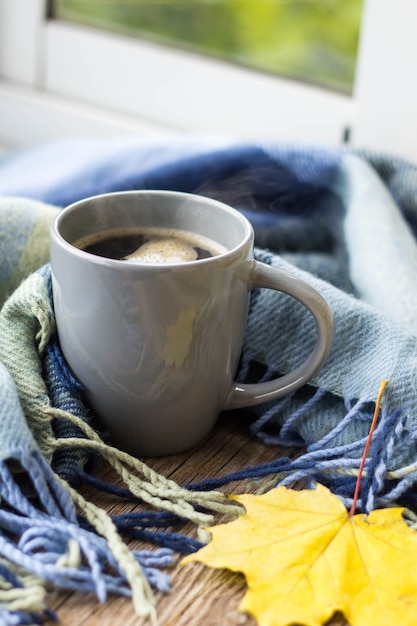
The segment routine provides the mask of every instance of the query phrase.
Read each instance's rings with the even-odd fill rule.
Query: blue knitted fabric
[[[76,487],[80,480],[101,486],[87,470],[93,456],[82,446],[62,446],[53,453],[45,442],[83,437],[80,427],[69,421],[56,419],[47,425],[27,418],[34,390],[23,385],[14,366],[13,351],[2,333],[22,302],[21,290],[15,291],[21,279],[28,275],[28,291],[36,290],[41,309],[52,324],[53,304],[50,293],[46,227],[60,206],[97,193],[129,189],[170,189],[198,193],[219,199],[242,211],[255,226],[257,259],[302,277],[324,296],[335,313],[335,342],[328,361],[310,384],[282,400],[251,409],[253,431],[268,445],[299,446],[302,451],[298,459],[280,458],[269,464],[243,468],[234,474],[187,487],[191,491],[215,489],[225,483],[251,477],[273,477],[270,484],[291,484],[296,480],[324,482],[349,506],[381,379],[389,380],[363,480],[360,505],[364,511],[400,502],[417,509],[417,379],[417,286],[417,167],[398,158],[339,148],[237,142],[226,138],[182,137],[155,139],[130,138],[61,140],[11,156],[0,164],[0,231],[2,260],[0,278],[5,303],[0,321],[0,358],[2,362],[2,415],[19,416],[20,438],[10,421],[0,422],[3,484],[0,529],[5,534],[14,508],[23,506],[28,519],[39,517],[39,509],[21,495],[6,459],[18,459],[21,466],[43,477],[46,514],[64,521],[57,546],[69,532],[92,534],[87,522],[74,519],[72,500],[54,484],[57,475]],[[306,358],[315,343],[315,325],[308,312],[294,300],[271,290],[253,291],[238,377],[242,381],[266,380],[292,370]],[[88,412],[82,401],[82,390],[68,371],[52,330],[45,341],[38,369],[45,385],[37,396],[41,405],[68,412],[88,424]],[[179,519],[170,511],[115,518],[119,530],[154,542],[187,552],[199,547],[181,535],[168,534],[164,529]],[[95,585],[87,568],[80,589]],[[103,578],[103,590],[119,584]],[[0,580],[2,555],[7,556],[0,540]],[[97,548],[103,563],[109,555]],[[8,577],[19,575],[6,567]],[[129,490],[114,491],[131,497]]]

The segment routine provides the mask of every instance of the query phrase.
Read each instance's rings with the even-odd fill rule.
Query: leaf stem
[[[388,380],[382,380],[379,389],[376,401],[374,413],[364,450],[362,457],[357,479],[352,505],[348,516],[351,518],[355,515],[360,490],[360,486],[365,464],[374,431],[375,430],[379,414],[382,396],[388,383]]]

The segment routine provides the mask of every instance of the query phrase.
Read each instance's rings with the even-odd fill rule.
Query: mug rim
[[[221,201],[209,197],[194,193],[169,190],[147,189],[139,190],[128,190],[97,194],[80,199],[64,207],[52,221],[50,232],[50,241],[55,240],[62,247],[75,256],[98,265],[119,268],[144,270],[149,269],[170,270],[174,268],[194,268],[204,265],[222,262],[240,256],[242,250],[246,248],[248,244],[253,244],[254,236],[253,227],[247,218],[236,209]],[[154,263],[127,263],[123,260],[95,255],[77,247],[63,236],[60,231],[61,222],[71,213],[78,210],[83,205],[92,201],[97,201],[104,198],[116,197],[136,196],[169,196],[186,199],[196,198],[208,204],[217,206],[221,210],[227,213],[240,222],[244,229],[244,235],[239,243],[226,251],[207,258],[184,262]]]

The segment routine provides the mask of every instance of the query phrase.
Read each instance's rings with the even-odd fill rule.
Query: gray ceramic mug
[[[168,191],[132,191],[101,195],[76,202],[59,213],[51,228],[51,256],[54,304],[60,344],[69,366],[83,385],[89,404],[104,422],[119,446],[135,455],[163,455],[179,452],[192,447],[203,440],[213,427],[220,411],[250,406],[279,398],[297,389],[313,377],[328,356],[333,336],[331,311],[325,301],[311,286],[288,274],[253,260],[253,230],[246,218],[225,204],[205,197]],[[250,289],[264,287],[284,292],[297,299],[310,310],[317,323],[317,343],[310,357],[292,372],[269,382],[244,384],[234,382],[244,336]],[[224,251],[210,258],[182,263],[144,264],[95,256],[73,245],[79,240],[94,233],[122,228],[152,227],[186,230],[209,238],[224,247]]]

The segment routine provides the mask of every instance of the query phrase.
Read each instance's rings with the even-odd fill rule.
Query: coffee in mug
[[[113,259],[129,261],[137,263],[159,264],[189,262],[212,257],[226,252],[226,248],[220,244],[206,237],[187,231],[163,229],[159,228],[149,228],[145,229],[121,229],[96,233],[82,238],[73,245],[91,254]]]

